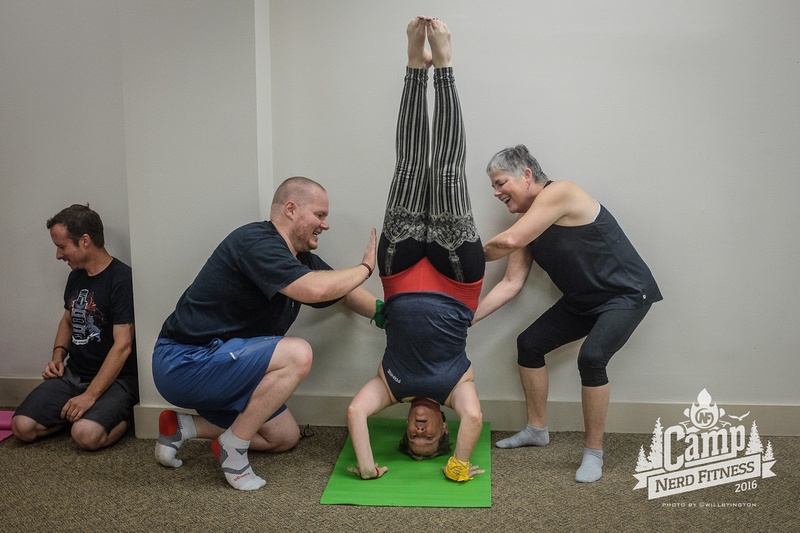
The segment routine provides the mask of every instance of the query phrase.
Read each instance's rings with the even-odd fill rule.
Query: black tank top
[[[564,301],[580,314],[592,314],[613,309],[633,309],[664,299],[651,272],[609,211],[601,205],[597,218],[591,223],[580,226],[564,226],[552,225],[527,246],[533,258],[548,275],[563,295]]]

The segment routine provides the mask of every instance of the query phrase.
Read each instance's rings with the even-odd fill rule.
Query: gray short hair
[[[516,146],[506,148],[496,153],[490,160],[487,166],[486,173],[490,174],[496,171],[504,171],[518,177],[521,176],[526,168],[530,169],[536,183],[544,182],[548,181],[548,178],[541,168],[538,162],[530,153],[525,145],[520,144]]]

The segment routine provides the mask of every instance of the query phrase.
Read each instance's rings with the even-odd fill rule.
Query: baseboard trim
[[[686,419],[682,412],[693,402],[693,398],[684,403],[610,403],[606,426],[607,433],[652,433],[656,420],[660,418],[663,426],[675,425]],[[756,422],[760,434],[772,436],[800,436],[800,405],[768,405],[724,404],[724,408],[731,414],[740,415],[750,412],[744,422],[749,430],[752,422]],[[299,423],[321,426],[346,426],[346,410],[351,400],[351,396],[330,396],[306,394],[294,394],[287,404]],[[526,422],[525,403],[520,400],[502,400],[480,399],[484,420],[491,423],[492,430],[511,431],[521,429]],[[554,431],[584,431],[581,404],[576,401],[549,401],[548,406],[549,430]],[[0,406],[12,408],[20,404],[30,391],[40,383],[41,379],[19,378],[0,378]],[[156,438],[158,434],[158,415],[167,405],[147,405],[139,404],[134,409],[136,436],[140,438]],[[383,411],[379,416],[390,418],[405,418],[407,407],[399,403]],[[455,414],[446,409],[448,417],[455,418]]]
[[[606,428],[607,433],[632,433],[649,434],[653,432],[656,420],[660,418],[665,427],[679,423],[686,419],[683,412],[689,404],[685,403],[612,403],[609,407]],[[756,421],[760,434],[767,436],[800,436],[800,406],[726,404],[724,408],[732,414],[750,413],[744,421],[749,432],[751,422]],[[346,410],[351,400],[349,396],[325,396],[296,394],[286,403],[299,423],[321,426],[346,426]],[[525,403],[520,400],[491,400],[481,399],[481,404],[484,420],[490,422],[492,430],[503,431],[520,430],[526,423]],[[549,430],[554,431],[584,431],[581,402],[549,401],[548,406]],[[135,410],[136,434],[138,438],[156,438],[158,434],[157,417],[166,406],[150,406],[138,405]],[[397,404],[381,412],[379,416],[387,418],[405,418],[407,405]],[[455,414],[446,409],[447,415],[455,418]]]
[[[42,378],[0,378],[0,405],[11,408],[19,405],[36,386],[42,382]]]

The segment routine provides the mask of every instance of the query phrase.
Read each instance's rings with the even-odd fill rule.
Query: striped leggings
[[[426,93],[428,76],[427,70],[407,68],[396,131],[396,166],[390,189],[378,251],[378,264],[381,275],[386,276],[399,273],[427,257],[438,271],[456,281],[469,283],[480,280],[484,273],[485,263],[482,246],[473,218],[466,180],[466,141],[459,99],[456,90],[452,67],[434,69],[435,102],[431,129],[429,133]]]

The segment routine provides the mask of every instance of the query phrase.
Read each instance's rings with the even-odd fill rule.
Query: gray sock
[[[603,455],[603,451],[589,448],[585,448],[581,465],[577,471],[575,478],[577,482],[588,483],[596,481],[602,477]]]
[[[499,448],[515,448],[523,446],[546,446],[549,442],[549,435],[548,428],[538,428],[528,423],[525,429],[510,437],[496,442],[495,446]]]

